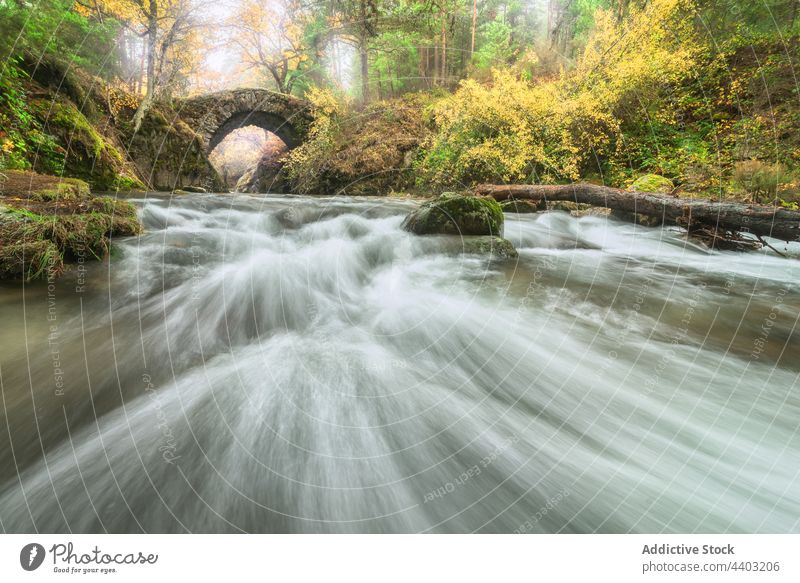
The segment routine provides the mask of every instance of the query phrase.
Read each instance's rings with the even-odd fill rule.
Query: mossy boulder
[[[60,97],[55,99],[31,99],[31,109],[40,121],[45,131],[56,137],[64,149],[64,172],[69,175],[81,178],[87,182],[97,191],[144,189],[144,185],[136,176],[134,171],[110,137],[100,132],[97,124],[91,121],[69,100]]]
[[[512,199],[501,202],[500,205],[503,211],[507,213],[516,213],[521,214],[530,213],[534,213],[546,210],[546,201],[520,200]]]
[[[201,136],[178,118],[176,112],[170,110],[167,104],[157,102],[145,117],[138,132],[134,132],[132,122],[128,121],[120,122],[120,131],[129,147],[128,152],[138,167],[146,173],[147,179],[154,189],[169,191],[195,186],[201,187],[208,191],[221,192],[226,190],[221,178],[209,162]]]
[[[640,177],[633,182],[629,189],[635,192],[669,194],[674,190],[675,186],[671,180],[662,176],[654,174],[647,174]]]
[[[448,194],[425,204],[407,216],[402,225],[403,229],[418,235],[436,234],[469,236],[478,235],[501,236],[504,220],[502,207],[495,200],[488,198]]]
[[[141,190],[145,188],[137,169],[125,154],[129,141],[118,132],[116,100],[114,96],[124,92],[81,70],[74,62],[41,55],[34,51],[6,63],[2,93],[7,94],[7,99],[0,98],[0,134],[4,134],[4,148],[0,155],[4,167],[10,170],[31,170],[41,175],[68,176],[83,179],[96,191]],[[137,100],[137,96],[126,94],[129,102]]]

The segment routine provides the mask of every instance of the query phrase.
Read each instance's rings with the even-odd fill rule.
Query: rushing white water
[[[799,278],[795,262],[770,254],[709,253],[685,242],[675,230],[637,227],[600,217],[573,218],[567,214],[507,215],[506,236],[521,250],[518,261],[490,262],[484,257],[454,254],[452,240],[408,235],[398,227],[413,203],[392,201],[200,195],[138,199],[147,234],[118,242],[119,254],[108,264],[90,264],[48,289],[47,284],[0,288],[3,416],[0,432],[0,524],[5,531],[140,532],[418,532],[524,531],[536,532],[800,532],[800,457],[797,336]]]

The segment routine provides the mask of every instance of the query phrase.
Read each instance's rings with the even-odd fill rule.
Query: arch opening
[[[244,127],[253,126],[260,128],[277,136],[286,144],[288,150],[298,146],[300,141],[298,136],[292,125],[280,116],[275,114],[263,111],[244,111],[232,114],[218,127],[209,140],[208,149],[209,154],[232,132]]]
[[[282,190],[282,158],[289,148],[282,138],[270,131],[254,125],[247,125],[228,132],[212,149],[208,158],[228,189],[243,192],[274,192]]]

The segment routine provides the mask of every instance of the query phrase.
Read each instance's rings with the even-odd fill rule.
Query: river
[[[596,216],[576,218],[561,212],[507,216],[505,232],[521,253],[519,260],[499,262],[453,252],[459,240],[406,235],[399,224],[415,203],[402,200],[276,196],[152,194],[135,200],[147,231],[142,237],[116,240],[110,262],[83,262],[58,281],[0,286],[0,375],[3,410],[0,432],[0,527],[11,532],[800,532],[800,409],[797,319],[800,312],[798,264],[770,253],[708,252],[684,240],[676,229],[639,227]]]

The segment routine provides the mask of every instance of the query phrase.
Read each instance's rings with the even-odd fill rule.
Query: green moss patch
[[[654,193],[669,194],[674,190],[675,186],[671,180],[662,176],[654,174],[647,174],[636,179],[630,187],[631,191],[647,193]]]
[[[32,99],[32,108],[40,119],[46,131],[56,136],[65,150],[64,167],[65,172],[81,178],[88,182],[97,190],[107,190],[144,188],[143,184],[128,170],[123,156],[111,141],[100,133],[94,124],[90,122],[82,112],[78,110],[72,102],[62,99]]]

